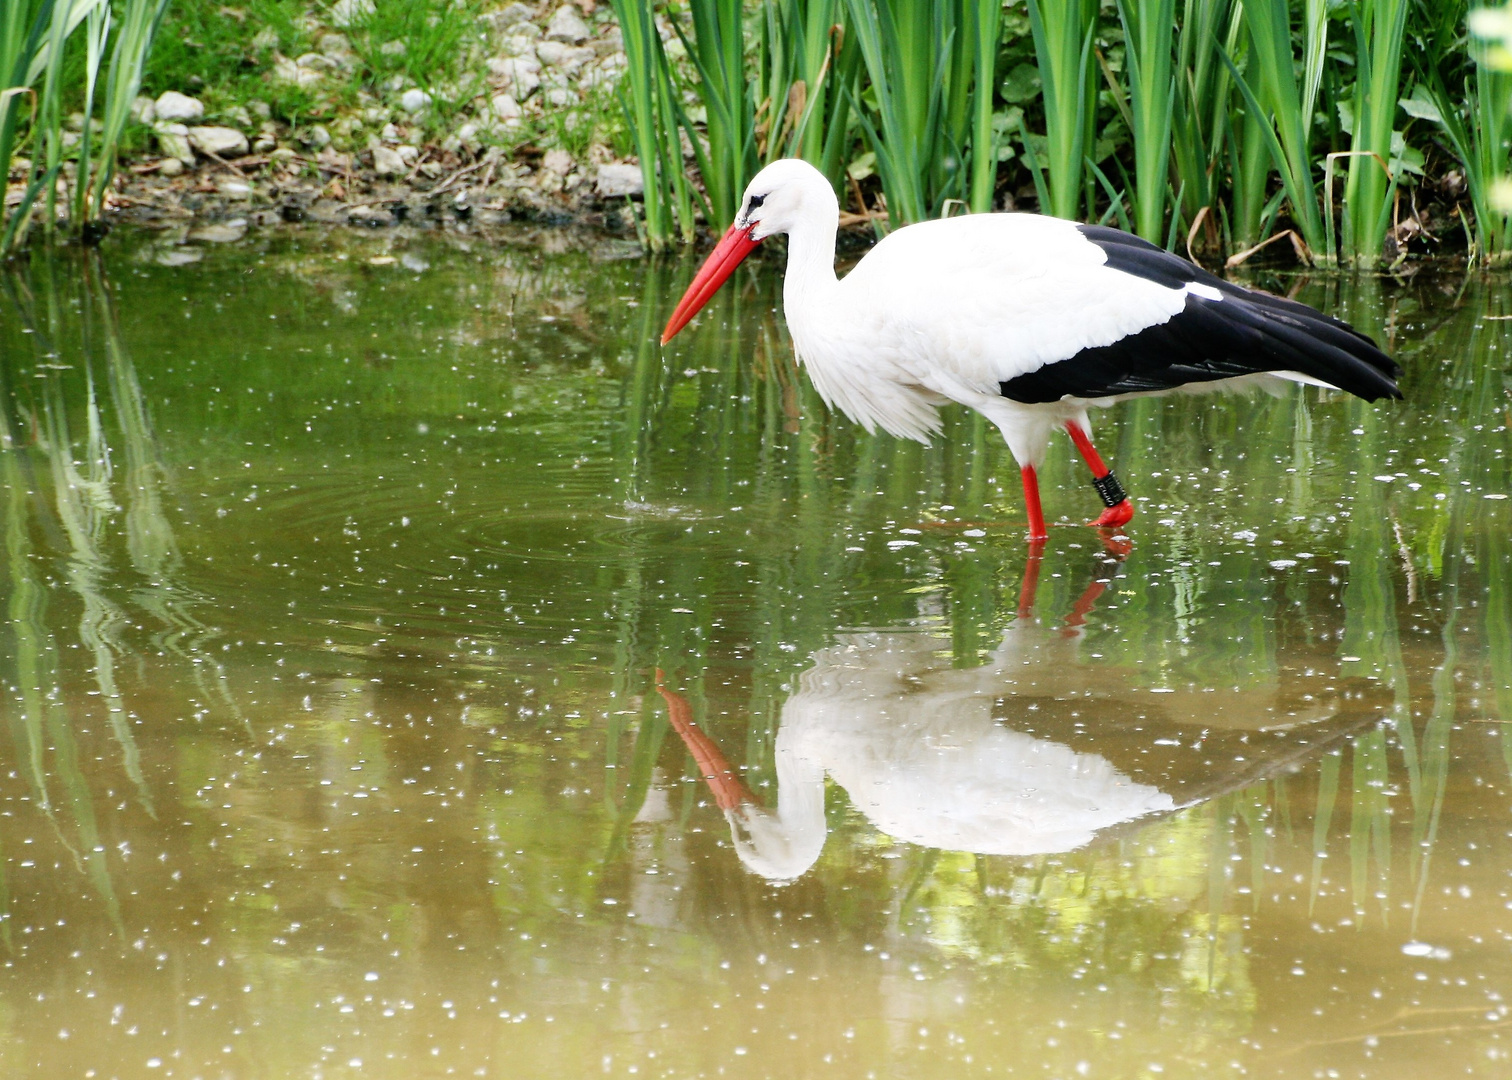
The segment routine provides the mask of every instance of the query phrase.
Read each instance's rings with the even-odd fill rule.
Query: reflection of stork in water
[[[770,880],[794,880],[816,861],[826,840],[825,777],[830,776],[874,825],[889,836],[925,846],[979,853],[1020,856],[1073,850],[1114,825],[1195,803],[1276,773],[1335,737],[1332,702],[1313,702],[1288,713],[1274,685],[1232,696],[1183,687],[1154,695],[1114,668],[1085,663],[1078,657],[1083,622],[1108,581],[1094,581],[1059,628],[1032,621],[1039,559],[1031,555],[1018,617],[984,665],[970,669],[952,668],[947,640],[926,630],[854,632],[819,652],[783,708],[775,746],[776,810],[762,807],[708,736],[693,723],[689,703],[657,682],[673,723],[730,823],[737,852],[747,867]],[[1247,742],[1240,754],[1224,753],[1224,739]],[[1272,747],[1247,740],[1267,730],[1276,736]]]

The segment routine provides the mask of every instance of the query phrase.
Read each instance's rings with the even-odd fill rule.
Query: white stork
[[[1021,468],[1032,542],[1047,537],[1036,476],[1053,428],[1064,427],[1088,464],[1106,509],[1093,525],[1117,528],[1132,519],[1134,507],[1090,441],[1089,407],[1175,391],[1278,386],[1285,380],[1345,390],[1368,400],[1399,396],[1397,364],[1352,327],[1298,302],[1239,287],[1145,241],[1118,230],[1029,214],[974,215],[914,224],[890,233],[841,281],[833,271],[839,203],[821,172],[801,160],[785,159],[765,167],[748,186],[737,218],[695,277],[666,326],[664,344],[692,319],[741,261],[766,237],[789,235],[783,306],[796,351],[823,399],[866,428],[925,442],[941,428],[936,407],[952,400],[979,411],[998,427]]]
[[[852,805],[885,834],[921,846],[988,854],[1021,856],[1071,851],[1124,823],[1195,804],[1299,766],[1365,720],[1356,714],[1336,720],[1337,698],[1300,701],[1278,681],[1229,690],[1178,685],[1154,695],[1118,669],[1082,659],[1083,624],[1108,581],[1093,581],[1060,625],[1043,625],[1032,619],[1040,556],[1030,554],[1019,613],[983,666],[956,668],[942,627],[875,630],[838,635],[834,645],[818,651],[783,705],[774,748],[776,805],[765,807],[694,719],[691,703],[656,679],[672,727],[683,740],[730,826],[737,855],[750,870],[775,882],[797,879],[817,860],[826,840],[826,777],[845,789]],[[1141,764],[1145,783],[1119,768],[1119,760]],[[1114,759],[1073,745],[1107,747]]]

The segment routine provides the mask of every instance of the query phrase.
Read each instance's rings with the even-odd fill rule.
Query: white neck
[[[825,773],[821,764],[783,737],[785,733],[780,730],[775,754],[777,805],[775,812],[749,806],[729,813],[736,849],[743,863],[754,872],[771,880],[786,881],[799,877],[816,861],[823,848],[827,831],[825,815]]]
[[[801,227],[788,234],[788,256],[784,287],[784,301],[790,313],[795,303],[812,303],[816,297],[829,293],[839,284],[834,270],[837,224],[831,222],[827,230],[822,222],[813,222],[811,227]]]
[[[788,231],[788,254],[784,285],[784,305],[787,320],[796,337],[821,313],[832,312],[838,282],[834,268],[839,208],[830,186],[815,174],[818,183],[812,191],[806,191],[804,214]]]

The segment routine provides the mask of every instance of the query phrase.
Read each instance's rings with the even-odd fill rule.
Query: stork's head
[[[772,235],[789,232],[800,226],[817,212],[832,224],[838,217],[838,209],[832,189],[818,169],[802,159],[781,159],[762,169],[746,188],[734,228],[747,230],[751,240],[758,242]]]
[[[779,233],[789,233],[812,221],[814,227],[837,228],[838,204],[831,187],[820,171],[801,159],[781,159],[762,169],[746,188],[737,218],[701,267],[668,322],[661,339],[664,344],[692,319],[736,268],[763,239]]]
[[[826,841],[826,829],[823,815],[821,786],[818,814],[804,814],[791,822],[751,802],[725,811],[737,855],[747,869],[774,883],[785,883],[799,879],[818,859]]]

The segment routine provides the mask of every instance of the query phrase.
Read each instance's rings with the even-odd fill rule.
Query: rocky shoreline
[[[634,238],[642,180],[638,163],[615,155],[607,108],[619,109],[614,89],[626,63],[617,26],[606,7],[592,2],[528,5],[517,2],[483,15],[462,66],[475,72],[465,90],[452,85],[422,89],[395,76],[380,88],[353,88],[352,74],[362,66],[352,40],[372,10],[371,0],[341,0],[330,8],[311,9],[302,28],[316,49],[290,58],[270,30],[253,39],[266,66],[265,83],[343,99],[331,123],[294,126],[279,122],[267,102],[257,99],[230,104],[212,90],[198,97],[188,87],[136,99],[133,118],[151,132],[150,151],[122,161],[115,189],[108,197],[109,221],[159,228],[188,225],[234,228],[301,222],[377,229],[401,224],[439,228],[524,222],[586,225]],[[537,136],[553,126],[581,146],[577,153]],[[28,162],[16,160],[7,197],[17,203]],[[442,94],[454,105],[444,120],[432,112]],[[402,40],[377,45],[377,49],[403,52]],[[668,27],[669,48],[678,45]]]

